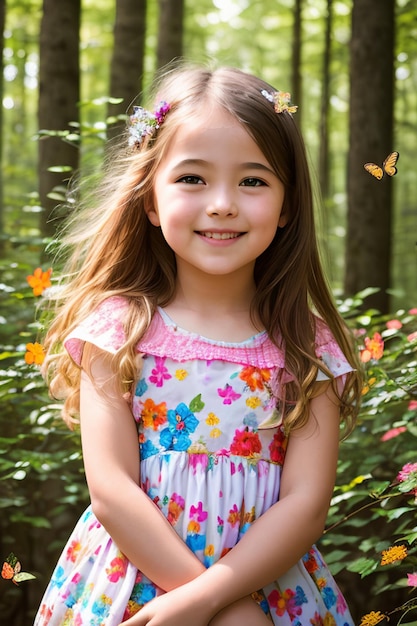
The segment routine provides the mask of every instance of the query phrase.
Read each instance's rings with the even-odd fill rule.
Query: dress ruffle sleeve
[[[122,346],[125,341],[125,334],[123,322],[124,316],[128,307],[128,300],[119,296],[113,296],[104,301],[84,320],[67,337],[64,342],[64,347],[75,362],[80,366],[85,342],[91,343],[102,350],[114,354]]]
[[[316,323],[316,356],[320,359],[335,378],[340,377],[343,385],[347,374],[354,369],[348,361],[326,324],[321,319],[317,318]],[[329,378],[324,372],[319,371],[317,377],[317,381],[323,381]]]

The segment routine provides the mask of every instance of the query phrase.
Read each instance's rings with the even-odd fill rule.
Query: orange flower
[[[33,275],[26,276],[26,279],[29,285],[33,290],[33,296],[40,296],[46,288],[50,287],[51,283],[50,279],[52,272],[52,268],[50,268],[45,272],[39,267],[34,270]]]
[[[365,363],[371,360],[371,359],[378,360],[383,356],[384,345],[384,341],[379,333],[375,332],[372,338],[366,337],[364,341],[365,345],[365,349],[362,350],[360,355],[361,361]]]
[[[376,611],[372,611],[361,618],[360,626],[374,626],[379,623],[385,619],[386,619],[386,615],[382,614],[380,611],[374,612]]]
[[[37,342],[33,343],[28,343],[26,346],[27,353],[26,351],[24,358],[26,363],[30,365],[34,364],[36,365],[40,365],[44,362],[45,354],[43,346]]]
[[[381,566],[388,565],[393,563],[397,561],[400,561],[407,557],[408,552],[405,545],[400,545],[398,546],[394,546],[382,551]]]

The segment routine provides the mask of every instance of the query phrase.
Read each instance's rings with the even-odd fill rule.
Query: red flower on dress
[[[271,461],[283,466],[287,444],[287,439],[284,433],[282,428],[279,428],[277,432],[275,433],[271,442],[269,445],[270,455]]]
[[[242,430],[236,430],[235,435],[231,444],[230,449],[231,454],[247,457],[252,457],[256,454],[260,453],[262,449],[262,445],[257,433],[246,429]]]

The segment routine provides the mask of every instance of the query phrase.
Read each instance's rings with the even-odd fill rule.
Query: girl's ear
[[[283,214],[281,214],[279,219],[278,226],[278,227],[282,228],[287,224],[288,220],[287,216],[284,212]]]
[[[152,225],[158,227],[160,226],[160,222],[158,212],[156,207],[153,201],[150,201],[146,203],[145,208],[145,214],[146,212],[148,218]]]

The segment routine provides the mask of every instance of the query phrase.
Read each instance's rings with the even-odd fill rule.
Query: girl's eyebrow
[[[189,159],[184,159],[175,164],[173,168],[174,170],[179,169],[184,167],[201,166],[209,167],[213,164],[203,159],[193,158],[187,158]],[[271,168],[264,164],[259,162],[246,162],[239,164],[239,169],[251,169],[263,171],[267,172],[271,174],[276,177],[276,174]]]

